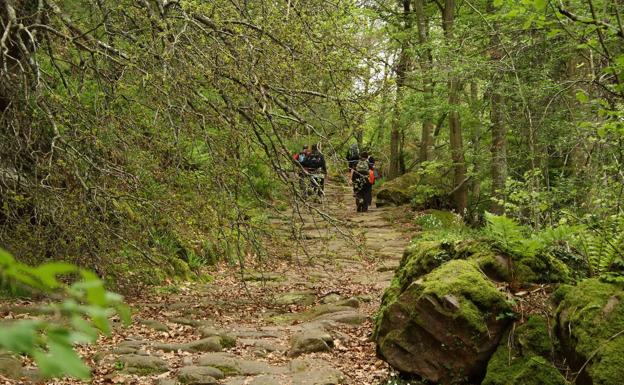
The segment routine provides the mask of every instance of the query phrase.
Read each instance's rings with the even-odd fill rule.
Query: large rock
[[[610,385],[621,384],[624,378],[624,292],[620,286],[603,282],[597,279],[588,279],[581,282],[576,286],[562,286],[555,294],[555,300],[558,305],[556,312],[556,331],[571,368],[576,371],[581,370],[576,381],[576,385]]]
[[[411,197],[410,188],[415,185],[420,181],[420,175],[416,173],[408,173],[384,183],[376,195],[376,205],[379,207],[387,205],[396,205],[409,204]]]
[[[506,328],[508,321],[498,316],[512,311],[505,297],[479,269],[476,261],[450,260],[423,277],[412,277],[411,282],[401,282],[395,277],[392,288],[385,294],[376,325],[375,334],[378,354],[391,365],[402,372],[419,376],[426,380],[441,384],[448,384],[482,377],[488,361]]]
[[[551,360],[555,347],[551,339],[547,320],[539,316],[530,316],[526,323],[516,327],[513,333],[508,333],[489,362],[486,376],[481,385],[568,385],[567,381],[556,368]]]
[[[453,206],[448,192],[451,186],[445,185],[445,180],[439,176],[445,172],[440,168],[437,172],[432,170],[425,172],[421,170],[413,172],[407,173],[383,184],[377,193],[377,198],[376,203],[378,207],[386,205],[400,205],[409,203],[415,208],[420,210],[428,208],[448,208]]]

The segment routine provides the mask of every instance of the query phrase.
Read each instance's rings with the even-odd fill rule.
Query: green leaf
[[[77,271],[77,267],[69,263],[61,262],[52,262],[48,263],[45,263],[37,267],[33,272],[44,284],[50,288],[56,288],[61,286],[61,283],[56,279],[57,275],[66,274]]]
[[[10,351],[20,353],[28,353],[32,352],[36,345],[37,341],[38,331],[42,324],[41,321],[25,320],[23,321],[19,321],[12,325],[0,328],[0,346],[1,346]]]
[[[538,10],[541,11],[545,10],[547,4],[547,0],[534,0],[533,5],[534,3],[534,7]]]
[[[579,102],[583,103],[587,103],[589,99],[587,95],[584,91],[580,90],[576,93],[576,98]]]
[[[58,341],[50,341],[48,353],[41,351],[34,352],[33,356],[42,374],[46,377],[60,377],[65,375],[83,379],[90,379],[90,369],[84,364],[79,356],[70,346]]]
[[[15,262],[14,258],[7,252],[3,249],[0,248],[0,265],[8,266],[14,264]]]

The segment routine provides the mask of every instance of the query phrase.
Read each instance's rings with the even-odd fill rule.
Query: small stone
[[[342,298],[337,294],[330,294],[326,296],[321,300],[321,303],[326,304],[334,303],[340,301]]]

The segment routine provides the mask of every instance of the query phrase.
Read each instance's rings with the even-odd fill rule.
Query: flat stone
[[[234,347],[236,344],[236,336],[231,334],[224,330],[218,329],[212,326],[205,326],[200,329],[200,333],[202,338],[215,337],[219,337],[220,341],[222,347],[227,348]]]
[[[281,351],[285,350],[284,348],[270,341],[265,340],[261,339],[239,339],[239,344],[243,346],[251,346],[268,352]]]
[[[178,351],[195,352],[193,353],[202,352],[217,352],[222,351],[221,338],[216,336],[205,338],[187,343],[173,343],[169,344],[163,343],[158,343],[153,345],[155,349],[165,351],[165,352]]]
[[[271,374],[276,374],[283,373],[286,369],[279,367],[274,367],[265,362],[248,360],[243,359],[228,353],[208,353],[199,357],[198,361],[198,365],[215,367],[221,370],[226,376],[241,375],[250,376],[248,375]]]
[[[252,282],[256,281],[257,282],[266,282],[270,281],[275,282],[280,282],[285,280],[284,276],[277,273],[267,272],[258,272],[251,271],[243,273],[243,281]]]
[[[310,292],[300,291],[291,292],[285,293],[277,297],[275,301],[279,305],[300,305],[307,306],[313,304],[316,298],[314,294]]]
[[[218,383],[217,379],[221,379],[225,377],[223,373],[218,369],[213,367],[205,366],[187,366],[180,369],[178,373],[178,379],[182,384],[199,385],[205,385],[216,384]]]
[[[360,300],[357,298],[354,297],[339,301],[334,304],[337,306],[346,306],[354,308],[359,308],[360,304]]]
[[[269,375],[260,375],[253,377],[233,377],[227,380],[224,384],[227,385],[292,385],[292,380],[289,376]]]
[[[21,365],[21,361],[17,358],[7,353],[0,352],[0,375],[12,378],[18,378],[20,375],[22,367]]]
[[[334,303],[339,301],[343,298],[340,295],[332,293],[322,298],[321,303],[326,304]]]
[[[165,378],[162,378],[157,380],[156,385],[178,385],[179,383],[177,380]]]
[[[366,321],[367,317],[360,313],[353,311],[341,311],[343,312],[332,313],[326,314],[319,318],[325,320],[334,321],[334,322],[351,325],[361,325]]]
[[[136,320],[141,324],[146,326],[157,331],[168,331],[169,327],[165,324],[164,323],[157,320],[151,319],[140,319],[140,318]]]
[[[119,356],[119,361],[123,364],[126,371],[131,374],[147,374],[164,372],[169,370],[169,366],[167,362],[158,357],[133,354],[126,355]]]
[[[291,356],[298,356],[302,354],[316,352],[329,351],[333,346],[333,338],[327,331],[319,327],[313,327],[302,330],[294,335],[291,340],[291,348],[288,354]]]
[[[203,325],[207,323],[209,323],[209,321],[203,321],[182,317],[173,317],[169,319],[170,321],[177,324],[195,327],[198,327]]]
[[[296,359],[291,362],[289,366],[291,373],[293,373],[292,382],[293,385],[334,385],[342,383],[344,380],[344,375],[338,370],[333,368],[326,362],[322,360],[310,359]]]

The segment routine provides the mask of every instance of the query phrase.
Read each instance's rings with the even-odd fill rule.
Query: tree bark
[[[451,71],[448,82],[448,97],[450,109],[449,114],[450,143],[451,151],[451,156],[453,163],[454,188],[452,194],[456,210],[461,215],[465,215],[468,204],[468,195],[467,172],[464,154],[460,117],[458,109],[459,103],[460,81],[458,76]],[[455,0],[445,0],[445,5],[443,15],[443,27],[446,39],[450,41],[453,37],[454,16]]]
[[[421,140],[419,152],[419,162],[423,162],[431,160],[431,150],[433,146],[433,132],[434,126],[433,119],[427,112],[423,118],[421,136]],[[423,84],[424,94],[424,101],[426,105],[431,105],[433,98],[433,81],[430,74],[433,62],[431,49],[424,47],[424,54],[421,57],[421,68],[424,74]],[[414,11],[416,18],[418,31],[419,43],[422,47],[428,43],[428,25],[424,8],[424,0],[414,0]]]
[[[504,212],[504,207],[501,202],[504,198],[503,190],[505,186],[507,175],[506,142],[506,128],[503,118],[503,97],[499,90],[501,86],[499,76],[494,74],[491,84],[491,94],[490,113],[492,138],[491,151],[491,175],[492,179],[490,212],[501,216]],[[490,60],[494,63],[499,61],[502,57],[500,49],[499,25],[495,21],[494,26],[494,33],[491,39]],[[488,12],[492,14],[495,10],[491,0],[488,3]]]
[[[389,179],[393,179],[401,174],[401,147],[402,129],[401,124],[403,91],[406,76],[409,65],[409,39],[404,36],[399,53],[399,59],[395,68],[396,80],[396,94],[394,106],[390,144],[390,156]],[[403,27],[405,31],[411,29],[410,0],[402,0],[403,12]]]

